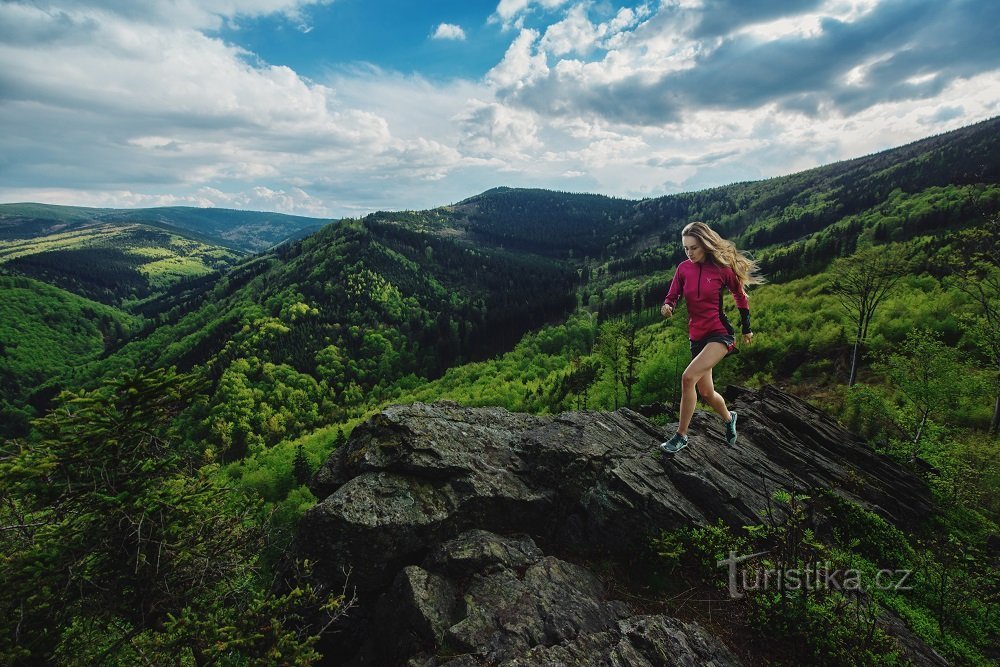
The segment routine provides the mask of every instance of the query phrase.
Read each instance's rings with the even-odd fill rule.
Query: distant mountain
[[[89,208],[27,203],[0,205],[0,271],[35,278],[104,304],[121,305],[156,297],[176,284],[222,272],[249,253],[261,251],[308,235],[320,229],[326,220],[264,212],[176,207],[126,210]],[[147,314],[160,307],[143,306]]]
[[[33,238],[96,223],[138,223],[181,231],[201,241],[246,252],[260,252],[290,239],[299,238],[315,231],[332,221],[321,219],[275,213],[214,208],[168,207],[137,209],[108,209],[59,206],[43,204],[27,203],[23,204],[0,204],[0,240]]]
[[[449,216],[450,233],[463,235],[470,240],[563,258],[588,256],[614,263],[613,271],[672,266],[682,255],[677,234],[689,221],[704,220],[741,247],[755,251],[773,279],[792,278],[820,269],[834,257],[850,254],[862,232],[882,240],[899,240],[968,224],[999,209],[997,186],[1000,180],[1000,123],[1000,117],[878,153],[785,176],[638,201],[590,195],[517,188],[495,188],[435,212]]]
[[[620,232],[637,204],[633,201],[592,194],[577,194],[535,189],[499,187],[469,198],[447,209],[458,216],[460,228],[474,241],[545,254],[558,256],[599,257],[605,252],[608,240]]]
[[[24,221],[6,226],[6,238],[0,239],[0,272],[37,279],[95,301],[114,306],[124,306],[159,294],[179,283],[221,272],[241,259],[246,253],[209,242],[206,238],[167,226],[119,222],[50,222],[45,225],[49,233],[42,235],[27,229],[31,224]]]

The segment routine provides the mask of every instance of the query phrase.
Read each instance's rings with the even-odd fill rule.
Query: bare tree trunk
[[[928,420],[928,413],[924,411],[920,423],[915,434],[912,439],[910,462],[911,464],[915,464],[919,453],[919,444],[925,427]]]
[[[854,340],[854,351],[851,355],[851,376],[847,381],[847,387],[854,387],[854,382],[857,377],[858,369],[858,349],[861,345],[861,340]]]
[[[859,351],[861,343],[861,332],[859,331],[853,348],[851,365],[848,386],[851,387],[855,384],[856,379]]]

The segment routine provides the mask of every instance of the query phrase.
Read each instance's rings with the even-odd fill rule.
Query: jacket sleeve
[[[683,277],[681,267],[677,266],[667,294],[664,300],[664,305],[669,305],[672,309],[676,308],[677,304],[680,300],[683,294]]]
[[[748,299],[743,286],[736,275],[731,269],[726,272],[726,281],[740,314],[741,327],[742,333],[746,334],[752,332],[750,321],[750,316]]]

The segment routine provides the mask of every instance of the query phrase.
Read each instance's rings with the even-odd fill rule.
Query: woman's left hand
[[[753,333],[751,332],[749,333],[744,333],[743,336],[743,340],[745,344],[750,345],[752,344],[753,337]]]

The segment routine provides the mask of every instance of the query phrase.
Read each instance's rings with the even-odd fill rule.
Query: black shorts
[[[735,346],[735,336],[726,334],[713,334],[699,340],[690,340],[691,355],[693,359],[703,350],[708,343],[713,342],[723,343],[728,348],[727,357],[733,354],[738,354],[738,350]]]

